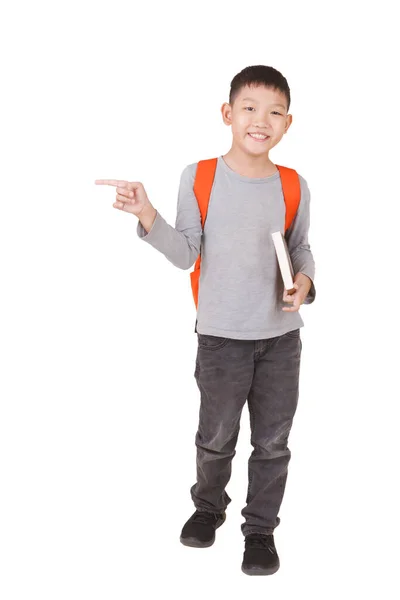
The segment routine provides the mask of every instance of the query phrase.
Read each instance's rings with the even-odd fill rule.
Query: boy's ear
[[[289,128],[292,123],[292,115],[290,114],[289,113],[286,117],[286,124],[284,134],[287,133],[287,132]]]
[[[232,123],[232,109],[230,104],[225,102],[224,102],[221,107],[221,115],[222,113],[223,122],[227,125],[231,125]]]

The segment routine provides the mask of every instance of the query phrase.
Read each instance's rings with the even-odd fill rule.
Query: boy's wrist
[[[312,281],[311,278],[305,274],[300,272],[297,276],[300,281],[303,282],[310,283],[311,285]]]
[[[139,220],[146,231],[148,233],[152,227],[157,214],[156,210],[150,203],[144,207],[138,216]]]
[[[312,284],[312,282],[311,278],[303,273],[299,272],[300,273],[297,273],[294,280],[301,288],[305,289],[307,294],[311,288]]]

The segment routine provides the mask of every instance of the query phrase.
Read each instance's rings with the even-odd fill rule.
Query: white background
[[[1,11],[2,91],[1,100],[1,346],[0,493],[1,600],[176,598],[264,597],[286,599],[399,598],[397,570],[399,529],[397,483],[399,292],[397,269],[399,184],[398,177],[398,78],[395,3],[232,2],[78,2],[9,3]],[[194,510],[188,490],[195,480],[195,436],[200,396],[193,376],[197,344],[189,272],[179,270],[136,235],[137,218],[114,209],[115,188],[94,186],[95,178],[114,178],[142,181],[152,203],[169,223],[174,225],[179,177],[187,164],[228,152],[232,133],[223,123],[219,107],[228,99],[230,82],[237,72],[254,63],[274,66],[287,77],[292,95],[293,126],[271,154],[272,161],[295,168],[308,182],[311,193],[310,243],[316,263],[316,302],[301,308],[303,346],[300,400],[289,444],[292,451],[288,482],[275,537],[282,567],[273,577],[249,578],[240,571],[243,548],[240,526],[247,485],[247,459],[251,450],[246,407],[228,491],[233,500],[214,547],[204,550],[185,548],[179,542],[180,528]]]

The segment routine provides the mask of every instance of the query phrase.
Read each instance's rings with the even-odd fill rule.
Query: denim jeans
[[[247,399],[250,418],[251,442],[253,449],[248,462],[248,484],[246,504],[241,513],[245,520],[241,527],[243,534],[256,533],[271,534],[280,523],[278,515],[284,493],[291,453],[287,443],[298,401],[300,360],[302,346],[300,330],[296,329],[277,337],[258,340],[240,340],[197,333],[198,341],[195,376],[201,394],[198,431],[195,440],[197,451],[197,481],[191,488],[191,497],[197,509],[216,513],[224,512],[231,500],[225,490],[231,475],[231,462],[235,454],[242,410]]]

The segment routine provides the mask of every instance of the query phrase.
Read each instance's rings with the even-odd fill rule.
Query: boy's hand
[[[312,283],[311,279],[303,273],[297,273],[294,279],[294,285],[295,291],[290,295],[285,288],[283,298],[283,302],[293,303],[293,307],[283,307],[282,310],[291,312],[298,311],[300,307],[300,305],[304,303],[304,301],[308,294],[311,287]]]
[[[113,207],[135,215],[139,217],[144,209],[151,206],[142,183],[138,182],[130,182],[121,180],[102,179],[94,181],[96,185],[110,185],[116,187],[116,201],[113,205]]]

